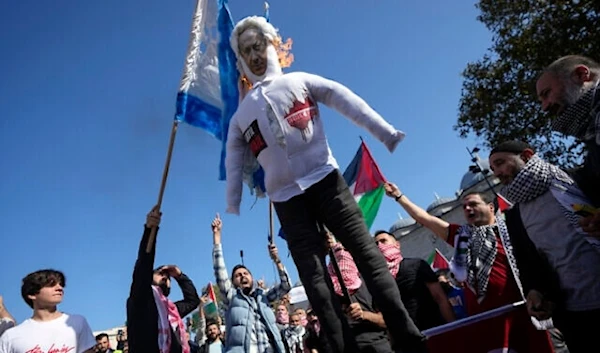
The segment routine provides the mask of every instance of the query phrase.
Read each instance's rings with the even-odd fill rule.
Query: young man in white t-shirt
[[[85,318],[79,315],[69,315],[58,311],[57,306],[62,302],[66,278],[63,273],[55,270],[48,269],[34,272],[24,278],[21,290],[22,296],[26,303],[33,308],[33,316],[19,325],[5,332],[0,339],[0,353],[92,353],[96,344],[92,331]]]

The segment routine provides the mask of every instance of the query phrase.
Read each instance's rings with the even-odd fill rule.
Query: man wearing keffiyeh
[[[538,79],[536,87],[542,109],[555,116],[552,120],[552,129],[583,142],[586,150],[584,165],[573,173],[573,177],[581,189],[596,206],[600,206],[600,92],[598,88],[600,80],[600,64],[589,58],[576,55],[569,55],[560,58],[548,66]],[[582,221],[585,231],[594,233],[600,237],[600,212]]]
[[[332,249],[335,259],[338,263],[342,278],[350,295],[350,303],[346,309],[348,317],[348,322],[355,337],[360,353],[391,353],[392,351],[386,332],[386,326],[382,314],[376,310],[371,295],[360,277],[360,274],[352,256],[342,245],[341,243],[337,242],[332,234],[328,232],[327,239],[327,246]],[[340,298],[344,296],[340,282],[332,263],[330,262],[327,267],[328,273],[333,283],[335,292]]]
[[[527,300],[529,314],[539,319],[552,318],[556,327],[561,331],[571,353],[588,352],[591,347],[598,347],[595,338],[596,330],[588,323],[600,316],[600,240],[583,231],[578,222],[578,217],[573,208],[575,204],[586,205],[590,203],[572,178],[565,172],[539,158],[528,144],[520,141],[507,141],[496,146],[490,153],[490,168],[505,186],[501,192],[514,205],[506,214],[506,223]]]
[[[404,258],[400,248],[400,242],[390,233],[381,230],[375,233],[374,238],[380,250],[386,259],[390,272],[394,277],[401,293],[403,301],[412,319],[420,330],[426,330],[455,320],[454,312],[443,289],[436,275],[428,263],[419,258]]]
[[[455,249],[455,254],[451,261],[451,269],[457,280],[465,284],[465,304],[468,316],[480,313],[522,300],[523,296],[519,275],[512,251],[512,246],[502,219],[495,215],[493,201],[486,194],[476,192],[466,193],[460,196],[466,224],[452,224],[430,214],[415,204],[393,183],[386,183],[384,187],[387,195],[401,205],[414,220],[431,231]],[[509,348],[521,352],[553,352],[547,332],[537,331],[524,310],[518,310],[508,315],[487,320],[476,325],[464,327],[454,331],[456,335],[469,336],[468,346],[458,347],[462,341],[451,342],[455,351],[485,352],[501,348]],[[444,346],[436,341],[443,340],[442,335],[430,339],[431,344]]]
[[[156,205],[148,215],[138,253],[138,257],[134,269],[130,294],[127,300],[127,324],[129,351],[133,353],[189,353],[190,349],[186,335],[186,327],[181,319],[197,308],[200,302],[198,294],[191,280],[176,266],[172,265],[159,267],[153,270],[156,248],[156,238],[151,236],[152,228],[158,231],[161,215]],[[176,302],[172,302],[169,298],[171,286],[171,278],[176,279],[184,298]]]

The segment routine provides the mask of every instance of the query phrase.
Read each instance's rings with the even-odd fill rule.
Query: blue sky
[[[124,323],[125,305],[145,215],[156,202],[195,0],[69,1],[4,1],[0,5],[0,35],[3,53],[0,68],[0,158],[3,167],[0,191],[2,228],[0,266],[3,270],[0,291],[8,308],[20,322],[32,313],[20,296],[20,280],[28,273],[48,266],[66,272],[68,283],[62,310],[85,315],[95,331]],[[395,182],[417,203],[425,207],[434,200],[434,194],[453,196],[470,161],[465,148],[475,146],[475,139],[461,140],[452,128],[456,121],[461,85],[460,73],[468,62],[483,56],[492,36],[476,19],[478,13],[472,1],[306,1],[272,0],[271,20],[285,38],[292,37],[295,62],[287,71],[307,71],[340,81],[367,100],[378,112],[408,136],[391,155],[382,144],[338,114],[324,108],[323,117],[332,151],[343,169],[352,160],[362,134],[386,177]],[[163,219],[158,241],[157,264],[175,263],[201,287],[213,279],[211,264],[212,239],[209,225],[216,211],[221,213],[224,221],[223,238],[227,267],[238,264],[240,248],[254,275],[273,282],[275,273],[267,255],[268,203],[263,198],[251,209],[254,199],[245,191],[241,216],[223,215],[225,184],[217,180],[220,143],[199,129],[184,125],[179,129],[163,206]],[[229,0],[234,20],[262,12],[262,0]],[[372,229],[387,228],[398,218],[399,207],[386,198]],[[276,241],[295,282],[298,274],[282,240]],[[181,296],[175,289],[173,299]]]

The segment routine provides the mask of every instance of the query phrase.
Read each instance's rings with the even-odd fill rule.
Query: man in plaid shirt
[[[274,313],[269,304],[274,301],[279,299],[289,292],[292,287],[286,270],[279,258],[277,247],[273,244],[269,245],[270,256],[277,266],[281,281],[279,284],[268,290],[261,288],[253,280],[252,273],[243,265],[237,265],[233,268],[231,281],[227,273],[221,243],[221,236],[222,222],[218,214],[211,224],[212,228],[214,245],[213,254],[213,265],[218,286],[222,295],[224,303],[227,307],[226,316],[226,333],[225,352],[230,353],[246,352],[253,353],[285,353],[285,351],[280,332],[277,327]]]

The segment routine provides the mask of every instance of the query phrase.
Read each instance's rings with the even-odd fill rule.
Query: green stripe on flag
[[[377,188],[364,194],[360,195],[357,201],[358,205],[362,212],[366,222],[368,229],[370,229],[375,219],[385,192],[383,185],[382,185]]]
[[[209,316],[213,316],[218,315],[217,308],[216,304],[215,303],[211,301],[204,306],[204,311],[205,315]]]
[[[436,253],[435,249],[429,257],[427,261],[427,263],[431,266],[434,262]]]

